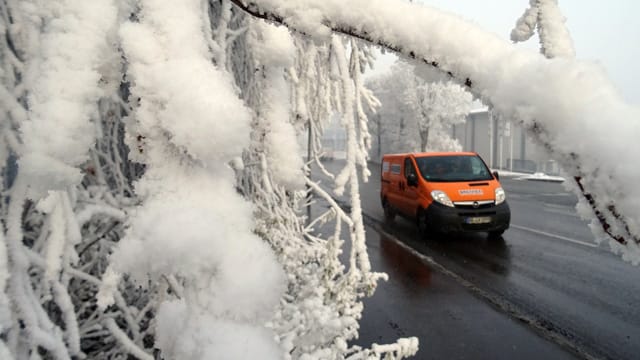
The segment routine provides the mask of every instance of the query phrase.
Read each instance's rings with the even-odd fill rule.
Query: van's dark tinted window
[[[420,173],[425,180],[435,182],[479,181],[482,180],[489,180],[493,179],[491,172],[479,157],[471,155],[456,155],[452,156],[436,156],[418,157],[416,160]]]
[[[410,174],[416,174],[415,168],[414,167],[410,159],[411,158],[405,158],[404,165],[404,172],[405,178],[408,178]]]

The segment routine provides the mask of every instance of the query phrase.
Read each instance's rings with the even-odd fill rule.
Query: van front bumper
[[[441,232],[472,232],[495,231],[503,231],[509,228],[510,220],[510,210],[506,201],[498,205],[492,205],[475,209],[473,208],[450,207],[434,202],[426,209],[427,226],[431,229]]]

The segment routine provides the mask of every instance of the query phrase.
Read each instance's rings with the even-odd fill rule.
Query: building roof
[[[476,109],[470,111],[470,114],[485,113],[489,111],[488,107],[485,107]]]

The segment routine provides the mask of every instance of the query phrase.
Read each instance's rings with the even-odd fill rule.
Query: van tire
[[[505,231],[506,230],[495,230],[493,231],[489,231],[488,234],[488,238],[491,240],[495,240],[500,239]]]
[[[395,218],[396,214],[395,210],[394,210],[385,198],[383,201],[384,218],[386,222],[393,222]]]

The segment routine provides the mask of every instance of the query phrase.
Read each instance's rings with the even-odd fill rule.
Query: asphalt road
[[[367,224],[367,241],[373,269],[389,273],[391,281],[381,284],[374,297],[366,300],[359,343],[388,342],[400,336],[418,336],[421,342],[420,359],[552,359],[575,358],[640,359],[640,269],[627,264],[608,250],[606,244],[596,245],[586,223],[577,216],[574,209],[576,198],[557,183],[523,181],[503,177],[502,183],[512,210],[512,226],[499,241],[489,241],[484,234],[452,236],[433,236],[425,240],[418,237],[413,223],[400,218],[391,224],[384,224],[379,201],[379,171],[374,165],[369,182],[361,184],[362,204]],[[339,167],[341,163],[333,163],[329,167]]]

